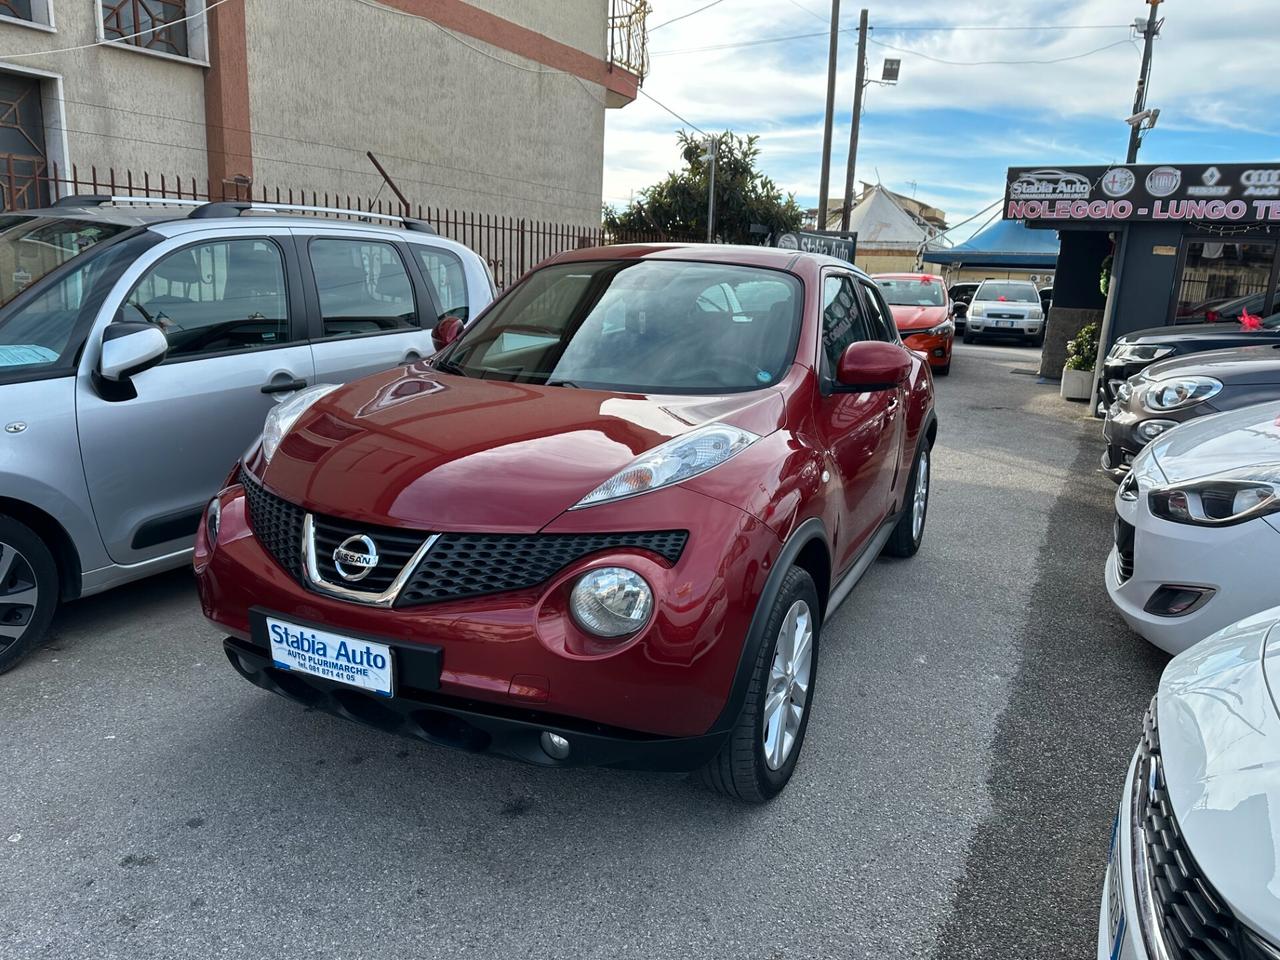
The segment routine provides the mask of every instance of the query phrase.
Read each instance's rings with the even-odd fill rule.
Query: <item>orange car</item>
[[[873,276],[891,309],[896,324],[905,345],[926,355],[934,372],[939,375],[947,375],[950,369],[955,326],[952,316],[952,306],[943,277],[937,275],[894,273]]]

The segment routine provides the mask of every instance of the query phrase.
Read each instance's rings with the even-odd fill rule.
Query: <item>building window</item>
[[[46,29],[52,29],[50,0],[0,0],[0,18],[19,21]]]
[[[101,0],[103,36],[107,40],[113,40],[172,56],[202,58],[202,51],[196,50],[192,38],[196,21],[186,19],[202,9],[201,0]]]

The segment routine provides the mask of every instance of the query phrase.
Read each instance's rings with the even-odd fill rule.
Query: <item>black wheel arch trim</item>
[[[720,713],[707,733],[717,733],[732,729],[743,706],[760,646],[764,639],[765,627],[786,575],[803,549],[812,541],[819,540],[829,553],[829,541],[824,524],[819,518],[813,517],[800,524],[784,544],[762,590],[750,623],[727,699]],[[830,590],[831,584],[814,584],[820,594]]]

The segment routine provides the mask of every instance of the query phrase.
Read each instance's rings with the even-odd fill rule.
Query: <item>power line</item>
[[[170,21],[166,21],[158,27],[154,26],[132,34],[116,37],[104,38],[91,43],[40,51],[13,54],[0,57],[4,60],[13,60],[88,49],[98,46],[115,44],[137,38],[177,24],[193,20],[204,15],[209,11],[230,0],[213,0],[197,12],[181,18]]]
[[[638,92],[647,99],[651,101],[671,115],[704,136],[711,136],[703,130],[683,117],[675,111],[658,100],[642,88],[638,88]]]
[[[724,0],[711,0],[711,2],[690,12],[668,20],[648,28],[648,32],[651,33],[668,25],[693,16],[717,5]]]
[[[872,39],[868,42],[886,49],[919,57],[929,61],[951,66],[1015,65],[1048,64],[1055,64],[1085,58],[1123,44],[1132,44],[1131,37],[1078,54],[1048,59],[987,60],[971,61],[954,61],[933,56],[914,49],[900,47]]]

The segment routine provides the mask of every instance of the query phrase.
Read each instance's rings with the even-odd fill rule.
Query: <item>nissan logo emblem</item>
[[[378,564],[379,558],[375,542],[368,535],[356,535],[344,540],[332,553],[335,568],[339,575],[349,582],[357,582],[368,576]]]

